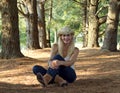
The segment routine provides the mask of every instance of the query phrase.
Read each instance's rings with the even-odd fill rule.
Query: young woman
[[[60,30],[58,32],[58,42],[54,44],[53,45],[51,51],[51,53],[50,58],[48,62],[49,66],[47,70],[41,66],[36,65],[36,66],[33,67],[33,71],[36,76],[37,76],[37,80],[44,86],[46,86],[50,83],[54,83],[55,82],[57,83],[62,87],[66,86],[68,83],[71,83],[75,81],[76,79],[76,75],[74,67],[74,64],[76,60],[79,53],[79,49],[74,46],[74,31],[67,26],[64,27]]]

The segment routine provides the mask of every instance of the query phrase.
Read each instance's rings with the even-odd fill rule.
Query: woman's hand
[[[59,60],[54,60],[50,62],[50,67],[54,69],[57,69],[58,68],[60,64],[59,65]]]

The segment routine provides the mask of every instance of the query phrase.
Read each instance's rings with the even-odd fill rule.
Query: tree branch
[[[79,4],[81,3],[76,0],[70,0],[75,2]]]
[[[23,10],[22,6],[25,7],[24,2],[22,1],[20,2],[18,2],[18,12],[24,16],[24,17],[28,17],[28,14],[25,14]]]
[[[101,16],[103,17],[99,17],[99,25],[100,25],[106,22],[107,18],[107,16]]]
[[[108,4],[102,7],[97,11],[95,15],[97,16],[103,9],[108,8],[109,5]]]

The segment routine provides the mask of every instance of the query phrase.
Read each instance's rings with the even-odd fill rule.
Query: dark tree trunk
[[[83,3],[83,47],[87,47],[88,41],[88,15],[87,4],[87,0],[84,0]]]
[[[27,22],[26,20],[27,24],[26,22],[27,26],[27,31],[26,29],[27,35],[27,48],[30,49],[40,49],[39,42],[38,31],[37,22],[38,24],[38,19],[36,6],[37,4],[36,0],[24,0],[25,6],[26,4],[28,14],[28,18],[26,18]]]
[[[50,4],[49,17],[49,24],[51,24],[52,14],[53,1],[54,0],[50,0]],[[48,30],[48,38],[47,43],[48,47],[51,47],[50,36],[50,30],[51,26],[49,26],[47,30]]]
[[[23,57],[23,55],[20,50],[20,44],[19,35],[18,20],[18,15],[17,4],[17,0],[6,0],[2,1],[2,6],[3,4],[1,13],[2,15],[2,35],[1,39],[3,40],[1,40],[2,46],[1,57],[4,58],[8,58],[6,59],[12,58],[16,58]]]
[[[118,3],[119,5],[118,0],[110,0],[108,14],[107,21],[107,25],[105,33],[104,41],[103,44],[102,49],[104,49],[112,51],[117,51],[117,33],[118,27],[119,17],[119,13],[120,5],[119,7]]]
[[[40,37],[39,41],[42,48],[46,48],[47,46],[46,32],[46,28],[45,19],[45,14],[44,3],[46,2],[40,2],[38,5],[38,11],[39,9],[38,13],[39,11],[38,16],[38,20],[39,34],[39,39]]]

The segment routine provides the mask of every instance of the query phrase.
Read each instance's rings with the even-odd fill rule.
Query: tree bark
[[[88,46],[86,46],[90,48],[95,47],[99,47],[98,41],[98,37],[99,25],[98,26],[99,22],[98,24],[98,19],[97,15],[95,15],[97,11],[98,7],[98,0],[92,0],[90,1],[89,12],[89,25],[88,38]]]
[[[38,14],[38,23],[39,37],[39,42],[42,48],[46,48],[47,46],[46,32],[46,28],[45,19],[45,15],[44,2],[39,2],[37,6]]]
[[[119,12],[120,6],[118,4],[118,0],[110,0],[109,5],[108,14],[107,19],[107,23],[106,21],[107,27],[106,28],[104,40],[103,44],[102,49],[104,49],[112,51],[117,51],[117,34],[118,26],[119,18],[119,14],[120,10]]]
[[[24,2],[27,8],[28,12],[28,18],[26,19],[27,21],[27,28],[28,26],[26,33],[27,31],[27,48],[30,49],[40,49],[39,43],[38,30],[38,25],[37,27],[38,19],[36,6],[37,4],[36,0],[24,0]]]
[[[6,59],[13,58],[17,58],[25,56],[21,53],[20,48],[19,32],[18,23],[18,15],[17,4],[17,0],[4,0],[4,1],[2,0],[2,12],[1,10],[2,18],[2,30],[1,35],[2,33],[1,37],[2,37],[1,43],[2,41],[2,46],[1,57],[4,58],[8,58]]]
[[[83,47],[87,47],[88,41],[88,11],[87,7],[88,3],[87,0],[84,0],[83,3],[84,4],[83,7]]]

